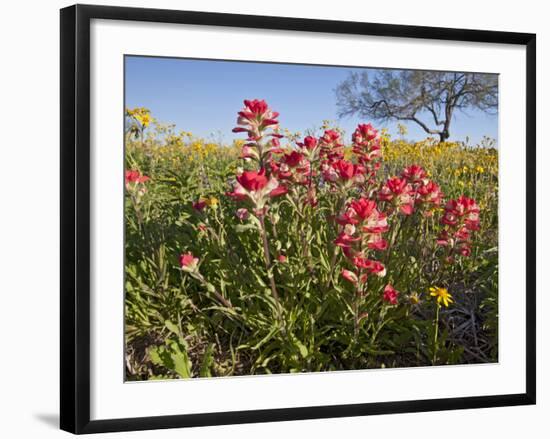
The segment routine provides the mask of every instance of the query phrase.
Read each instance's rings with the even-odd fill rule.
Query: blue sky
[[[318,128],[324,119],[335,120],[345,131],[348,139],[358,123],[373,121],[360,119],[356,116],[338,119],[335,95],[335,87],[347,77],[349,72],[364,70],[345,67],[336,67],[178,59],[172,58],[126,57],[126,107],[132,108],[137,106],[149,108],[154,116],[161,122],[175,123],[177,130],[191,131],[194,135],[228,142],[243,135],[232,134],[231,130],[235,125],[237,111],[241,110],[243,99],[265,99],[273,110],[280,112],[280,126],[294,132]],[[469,135],[470,144],[478,142],[484,134],[497,139],[499,117],[472,110],[466,114],[457,113],[451,126],[451,140],[464,140]],[[428,135],[416,124],[407,123],[408,139],[419,140]],[[393,137],[397,137],[397,124],[391,122],[386,124],[374,123],[377,128],[387,127]]]

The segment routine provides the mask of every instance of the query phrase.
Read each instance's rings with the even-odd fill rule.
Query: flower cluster
[[[387,241],[381,237],[388,229],[387,216],[379,210],[375,201],[363,197],[349,202],[343,212],[336,219],[342,230],[335,241],[336,245],[342,248],[344,255],[353,266],[353,270],[342,270],[342,277],[358,285],[360,290],[367,282],[368,276],[372,274],[381,277],[385,276],[386,268],[382,263],[368,257],[373,250],[382,250],[387,248]]]
[[[462,195],[459,198],[450,200],[446,203],[444,213],[441,219],[441,223],[444,227],[437,239],[437,243],[441,246],[447,247],[449,250],[447,259],[450,262],[454,261],[453,254],[458,254],[464,256],[470,256],[471,252],[471,233],[480,229],[479,217],[480,209],[475,200]]]
[[[305,185],[309,184],[311,169],[310,162],[305,155],[297,151],[290,151],[292,152],[284,154],[279,160],[272,160],[269,164],[274,175],[281,180],[285,180],[289,184],[295,183],[298,184]]]
[[[326,130],[319,140],[320,147],[321,171],[324,181],[341,189],[347,189],[355,186],[360,187],[366,183],[373,184],[376,173],[380,167],[380,163],[377,159],[381,158],[380,133],[369,124],[359,124],[352,136],[352,146],[353,160],[345,160],[344,145],[339,132],[334,130]]]
[[[344,159],[344,145],[342,141],[340,133],[334,130],[326,130],[320,140],[321,171],[324,181],[337,187],[342,189],[346,189],[364,183],[367,170],[361,161],[360,144],[357,144],[357,149],[354,148],[353,151],[358,159],[355,163]]]
[[[297,142],[294,148],[282,148],[280,142],[278,113],[270,109],[265,100],[244,100],[244,108],[238,113],[237,126],[233,132],[247,132],[248,139],[242,146],[241,157],[248,161],[257,161],[256,169],[238,171],[232,190],[226,194],[237,201],[248,201],[251,205],[253,214],[259,217],[266,214],[270,198],[289,193],[294,196],[300,193],[306,195],[296,201],[301,205],[317,206],[317,191],[325,185],[331,192],[338,193],[345,201],[343,209],[335,216],[338,235],[334,242],[343,252],[350,266],[341,271],[341,277],[357,285],[358,292],[366,287],[368,277],[372,275],[382,277],[386,275],[386,268],[376,255],[376,251],[386,250],[389,244],[383,235],[389,230],[388,217],[398,213],[409,216],[418,210],[425,216],[432,216],[442,201],[444,196],[438,184],[430,179],[427,172],[421,166],[414,164],[404,168],[400,175],[390,177],[378,186],[376,176],[380,168],[382,153],[380,133],[370,124],[359,124],[352,135],[351,157],[347,157],[345,144],[339,131],[327,128],[319,138],[310,135]],[[437,239],[438,244],[448,246],[464,256],[470,255],[470,232],[477,229],[479,209],[474,201],[463,196],[447,203],[442,221],[445,227]],[[383,292],[383,299],[390,304],[397,304],[397,291],[389,284]],[[235,214],[241,220],[246,220],[250,213],[247,208],[239,207]],[[348,198],[351,193],[356,194],[354,198]],[[299,187],[308,189],[300,192]]]
[[[140,171],[136,170],[126,170],[125,175],[125,181],[126,185],[143,183],[149,180],[149,177],[141,174]]]
[[[323,163],[321,168],[323,177],[326,182],[332,183],[337,185],[341,188],[348,188],[356,184],[364,183],[365,177],[365,169],[362,165],[353,163],[353,162],[342,159],[332,160],[328,160]]]
[[[381,165],[379,160],[382,156],[381,145],[381,134],[370,124],[359,124],[354,132],[352,136],[353,148],[353,153],[357,156],[359,163],[363,165],[366,178],[370,179],[369,183],[374,183],[373,179],[375,176]]]
[[[423,207],[424,216],[432,216],[434,211],[429,208],[437,206],[442,202],[443,194],[439,186],[433,181],[428,179],[426,171],[421,167],[417,165],[411,165],[403,170],[400,176],[391,177],[383,184],[378,193],[378,200],[388,202],[391,206],[391,210],[397,210],[405,215],[411,215],[414,211],[415,207]]]
[[[414,205],[417,207],[424,207],[423,211],[425,216],[429,216],[433,215],[433,210],[430,210],[430,207],[435,207],[440,205],[443,198],[443,194],[440,188],[436,183],[429,179],[426,171],[420,165],[413,164],[403,170],[401,177],[406,179],[412,190],[414,198]]]
[[[233,128],[233,132],[237,133],[244,132],[248,134],[247,142],[243,144],[241,152],[241,158],[247,160],[254,160],[258,162],[260,168],[265,167],[266,163],[270,160],[273,154],[281,152],[279,139],[283,137],[278,131],[279,127],[277,118],[279,113],[272,111],[264,100],[256,100],[244,100],[244,108],[238,114],[237,123],[237,127]]]
[[[145,194],[146,190],[144,183],[145,183],[151,179],[147,176],[143,175],[137,170],[125,170],[125,186],[128,192],[132,195],[136,202]]]
[[[233,133],[244,132],[248,133],[249,140],[260,140],[266,130],[269,128],[275,129],[279,123],[277,119],[279,113],[272,111],[264,100],[256,100],[244,100],[244,107],[238,114],[237,125],[239,126],[233,129]]]
[[[406,178],[395,177],[391,177],[384,183],[378,193],[379,200],[391,203],[392,207],[399,210],[402,213],[406,215],[411,215],[414,210],[414,193],[411,185]]]
[[[324,134],[320,137],[319,141],[320,149],[320,157],[327,160],[329,163],[334,162],[340,160],[344,158],[344,145],[342,140],[341,135],[338,131],[334,130],[325,130]]]
[[[236,179],[233,185],[233,190],[225,194],[239,201],[250,200],[254,213],[259,216],[265,214],[269,199],[287,193],[287,188],[277,178],[278,172],[274,172],[271,165],[273,154],[281,153],[279,139],[283,137],[278,132],[278,113],[271,110],[265,101],[255,99],[253,100],[244,100],[244,108],[238,113],[237,126],[232,131],[236,133],[245,132],[249,135],[247,141],[242,147],[241,158],[248,160],[253,159],[259,164],[256,170],[238,170]],[[287,166],[285,175],[290,176],[288,162],[295,168],[300,164],[301,158],[297,156],[287,158]],[[245,217],[241,210],[239,217]]]
[[[133,109],[126,109],[126,115],[134,120],[139,123],[141,127],[145,128],[150,124],[152,120],[149,109],[142,107],[138,107]]]
[[[232,143],[208,142],[148,118],[148,112],[132,110],[126,119],[125,215],[127,280],[130,337],[137,336],[127,363],[134,376],[178,376],[172,361],[188,348],[188,370],[201,376],[317,370],[350,369],[417,364],[442,364],[458,362],[462,345],[475,337],[454,337],[444,328],[460,329],[462,315],[448,311],[464,300],[463,290],[477,295],[480,273],[485,287],[478,302],[486,308],[470,332],[488,324],[483,341],[487,351],[495,345],[488,336],[494,332],[498,273],[496,235],[493,225],[498,204],[498,151],[426,140],[417,143],[391,139],[385,130],[378,131],[370,123],[360,124],[346,135],[326,120],[319,130],[294,133],[279,127],[280,115],[263,100],[252,99],[240,105]],[[141,335],[151,331],[157,355],[167,352],[165,365],[149,362],[155,355],[145,355],[141,366]],[[238,349],[229,367],[226,359],[233,339],[241,346],[256,346],[269,339],[268,350]],[[153,310],[141,294],[145,287],[166,294]],[[183,345],[175,328],[193,328]],[[421,337],[410,337],[411,329],[422,328]],[[209,370],[202,370],[202,358],[208,358]],[[137,139],[128,129],[138,127]]]

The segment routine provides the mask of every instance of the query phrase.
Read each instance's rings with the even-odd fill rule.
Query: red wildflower
[[[390,177],[387,181],[383,186],[379,193],[379,199],[383,201],[390,201],[396,196],[404,194],[410,192],[410,188],[406,179],[397,177]]]
[[[283,195],[287,193],[288,191],[288,190],[285,186],[279,185],[268,193],[270,197],[275,197]]]
[[[357,274],[352,271],[346,269],[342,269],[342,270],[341,274],[343,278],[355,284],[357,283],[359,279],[358,280]]]
[[[240,125],[232,130],[235,132],[247,132],[250,138],[256,140],[262,136],[264,130],[269,127],[275,128],[278,124],[277,118],[279,113],[272,111],[264,100],[253,99],[255,100],[244,100],[244,107],[238,114],[237,125]]]
[[[350,248],[353,242],[361,240],[371,249],[376,250],[382,250],[387,248],[387,242],[382,238],[382,234],[388,230],[387,218],[385,214],[379,211],[374,200],[363,198],[359,198],[348,203],[346,210],[336,219],[338,223],[345,226],[344,232],[340,234],[335,243],[345,249]],[[361,233],[360,237],[351,237],[355,232],[355,225]],[[350,233],[350,227],[353,227],[353,232]]]
[[[334,130],[326,130],[323,135],[319,140],[319,144],[321,148],[321,155],[329,160],[329,161],[341,159],[343,158],[343,145],[340,133]]]
[[[344,232],[341,232],[338,236],[334,242],[337,246],[344,248],[350,248],[353,243],[358,241],[361,237],[354,237]]]
[[[461,255],[465,257],[469,257],[471,254],[471,248],[469,244],[468,243],[464,243],[459,246],[458,250]]]
[[[367,269],[371,273],[381,277],[385,276],[386,272],[384,265],[378,261],[368,259],[362,256],[357,256],[353,258],[353,262],[356,267],[361,268]]]
[[[355,166],[353,163],[345,161],[346,160],[339,160],[333,164],[334,169],[335,169],[340,177],[341,178],[345,180],[350,180],[355,174]]]
[[[287,193],[287,188],[281,185],[277,179],[272,175],[269,180],[265,175],[265,169],[258,171],[245,171],[236,177],[236,182],[233,187],[233,191],[225,194],[238,200],[242,200],[249,198],[255,205],[256,210],[259,211],[264,207],[269,197],[275,197]]]
[[[353,151],[358,157],[359,162],[365,165],[377,158],[381,156],[380,136],[377,130],[370,124],[359,124],[354,132],[352,136],[353,146]],[[376,171],[374,168],[368,171]]]
[[[411,186],[405,178],[393,177],[387,180],[378,193],[378,198],[383,201],[392,201],[400,210],[403,214],[408,215],[412,214],[414,206],[414,199]]]
[[[457,199],[449,200],[445,207],[445,213],[442,219],[442,223],[444,224],[453,226],[457,224],[460,219],[463,219],[465,226],[470,230],[479,230],[479,214],[480,210],[475,200],[462,195]]]
[[[388,245],[386,240],[382,238],[380,234],[370,234],[368,235],[369,237],[367,243],[368,248],[375,250],[383,250],[387,249]]]
[[[356,224],[362,221],[364,221],[371,216],[376,209],[376,201],[364,198],[361,198],[356,200],[351,201],[348,206],[349,208],[348,210],[350,217],[353,221],[349,221]]]
[[[410,182],[415,184],[420,183],[425,179],[426,179],[427,175],[425,171],[421,166],[414,164],[410,166],[405,168],[402,173],[401,176]]]
[[[471,232],[479,230],[479,216],[480,210],[475,200],[462,195],[456,199],[449,200],[445,206],[445,211],[441,219],[441,223],[446,227],[441,231],[437,238],[437,245],[444,246],[450,248],[449,252],[453,251],[463,256],[468,257],[471,253]],[[447,257],[451,262],[455,260],[450,254]]]
[[[326,130],[323,135],[320,139],[321,143],[325,146],[327,145],[340,146],[342,145],[341,140],[341,136],[339,132],[334,130]]]
[[[457,240],[460,241],[466,241],[471,238],[470,237],[471,234],[467,227],[462,227],[456,231],[454,235]]]
[[[342,159],[338,159],[329,164],[326,163],[322,166],[323,176],[325,180],[333,182],[339,179],[346,183],[353,181],[358,181],[363,180],[362,176],[364,173],[364,167]]]
[[[383,300],[391,304],[392,305],[396,305],[398,302],[398,298],[399,292],[393,288],[392,284],[388,284],[384,289],[383,296]]]
[[[364,145],[374,140],[379,140],[380,136],[377,130],[370,124],[359,124],[354,132],[352,136],[352,140],[354,144],[359,145]]]
[[[125,173],[125,182],[127,187],[132,183],[143,183],[147,182],[150,178],[147,176],[143,175],[137,170],[126,170]]]
[[[362,227],[362,231],[369,233],[382,233],[388,230],[387,218],[385,214],[379,211],[374,200],[363,198],[359,198],[350,202],[344,214],[340,216],[337,220],[340,224],[360,224]]]
[[[440,188],[437,184],[432,181],[422,183],[417,190],[417,201],[421,203],[431,204],[436,205],[440,205],[443,198],[443,194]]]
[[[312,151],[316,147],[318,142],[316,138],[312,136],[306,136],[304,139],[303,143],[298,143],[299,146],[304,147],[308,150]]]
[[[285,154],[283,157],[283,162],[289,166],[289,167],[294,168],[298,167],[302,162],[304,159],[304,155],[296,151],[293,151],[289,154]]]
[[[186,271],[193,272],[191,271],[196,271],[198,264],[199,259],[198,258],[193,256],[192,252],[187,252],[189,253],[181,254],[179,260],[181,268]]]
[[[261,169],[259,172],[255,171],[244,171],[241,175],[237,176],[237,180],[246,190],[251,191],[257,191],[263,189],[267,184],[268,180],[265,175],[265,170]]]

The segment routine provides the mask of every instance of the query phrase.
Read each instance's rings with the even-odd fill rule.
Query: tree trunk
[[[439,133],[440,139],[440,143],[442,143],[446,141],[450,136],[448,131],[443,131]]]

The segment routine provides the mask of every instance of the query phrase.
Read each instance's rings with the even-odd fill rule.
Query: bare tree
[[[427,134],[439,135],[441,143],[449,138],[451,121],[456,110],[465,111],[470,108],[476,108],[485,112],[496,114],[498,107],[498,78],[496,74],[403,70],[387,70],[375,71],[371,70],[359,73],[353,71],[350,76],[336,87],[336,96],[339,116],[349,116],[355,114],[363,117],[385,122],[390,120],[409,121],[417,123]],[[426,118],[432,122],[425,122]]]

